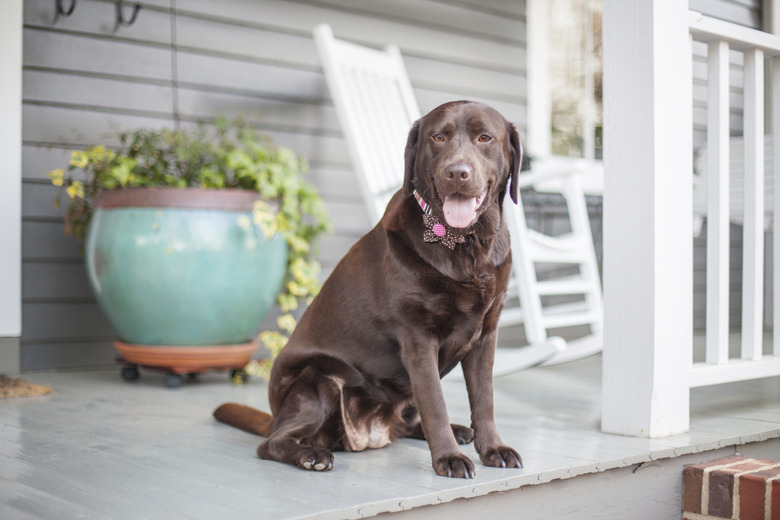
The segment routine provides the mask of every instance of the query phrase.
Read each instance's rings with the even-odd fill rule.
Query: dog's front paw
[[[500,445],[496,447],[482,449],[479,454],[481,461],[487,466],[493,467],[510,468],[523,468],[522,458],[520,456],[515,450],[507,446]]]
[[[474,478],[476,474],[474,464],[469,458],[462,454],[453,454],[440,457],[434,460],[433,465],[434,469],[438,475],[454,478]]]
[[[298,460],[296,465],[301,468],[308,470],[321,471],[328,471],[333,468],[334,458],[333,453],[326,449],[310,447],[302,450],[298,455]]]

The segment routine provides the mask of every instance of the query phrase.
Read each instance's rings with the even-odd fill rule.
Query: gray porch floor
[[[536,368],[495,380],[496,420],[504,440],[523,454],[524,470],[481,467],[472,445],[463,450],[477,462],[477,476],[474,480],[448,479],[434,475],[425,442],[403,439],[386,448],[359,453],[337,453],[334,471],[318,474],[256,459],[253,452],[260,439],[213,421],[210,411],[223,401],[236,401],[267,409],[266,384],[256,379],[241,387],[228,383],[226,374],[209,374],[174,391],[162,387],[162,375],[148,371],[133,385],[120,380],[118,370],[26,374],[25,379],[54,387],[54,395],[0,400],[0,518],[156,518],[231,519],[356,518],[466,498],[663,459],[780,437],[780,377],[692,391],[692,428],[689,434],[654,440],[600,434],[600,356],[560,366]],[[452,422],[469,423],[466,393],[461,383],[444,382]]]

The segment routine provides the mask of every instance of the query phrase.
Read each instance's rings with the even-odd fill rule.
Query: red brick
[[[765,466],[775,464],[771,461],[759,460],[755,460],[749,459],[744,462],[727,468],[720,469],[714,471],[720,471],[732,473],[741,473],[749,471],[754,471],[759,469]]]
[[[771,520],[780,520],[780,480],[776,480],[772,482],[771,501]]]
[[[730,473],[721,471],[712,471],[709,476],[709,491],[708,514],[725,518],[731,518],[733,511],[733,497],[734,475]]]
[[[761,475],[764,472],[759,472],[741,476],[739,480],[740,510],[740,520],[765,520],[765,499],[766,477]]]
[[[746,458],[741,456],[732,456],[727,458],[701,463],[689,465],[685,467],[694,470],[699,470],[701,471],[707,468],[715,466],[719,466],[729,464],[740,461],[750,460]]]
[[[683,504],[685,512],[694,513],[701,513],[702,492],[703,478],[703,473],[701,469],[689,466],[683,470]]]

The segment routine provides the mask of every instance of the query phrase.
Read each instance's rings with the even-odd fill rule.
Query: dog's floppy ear
[[[411,195],[414,189],[413,181],[415,161],[417,154],[417,149],[419,142],[420,120],[416,120],[413,124],[408,136],[404,154],[405,164],[404,182],[403,185],[404,194],[407,196]]]
[[[521,166],[523,155],[523,149],[520,140],[519,134],[515,126],[511,123],[507,123],[507,131],[509,138],[510,153],[511,159],[509,171],[510,175],[510,183],[509,190],[512,201],[517,205],[518,199],[518,176]]]

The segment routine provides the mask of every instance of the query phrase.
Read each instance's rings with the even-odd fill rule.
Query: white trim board
[[[0,117],[4,123],[0,127],[0,175],[0,336],[16,337],[21,335],[21,143],[22,59],[22,0],[7,0],[0,3],[0,49],[0,68],[3,78],[0,82]]]

